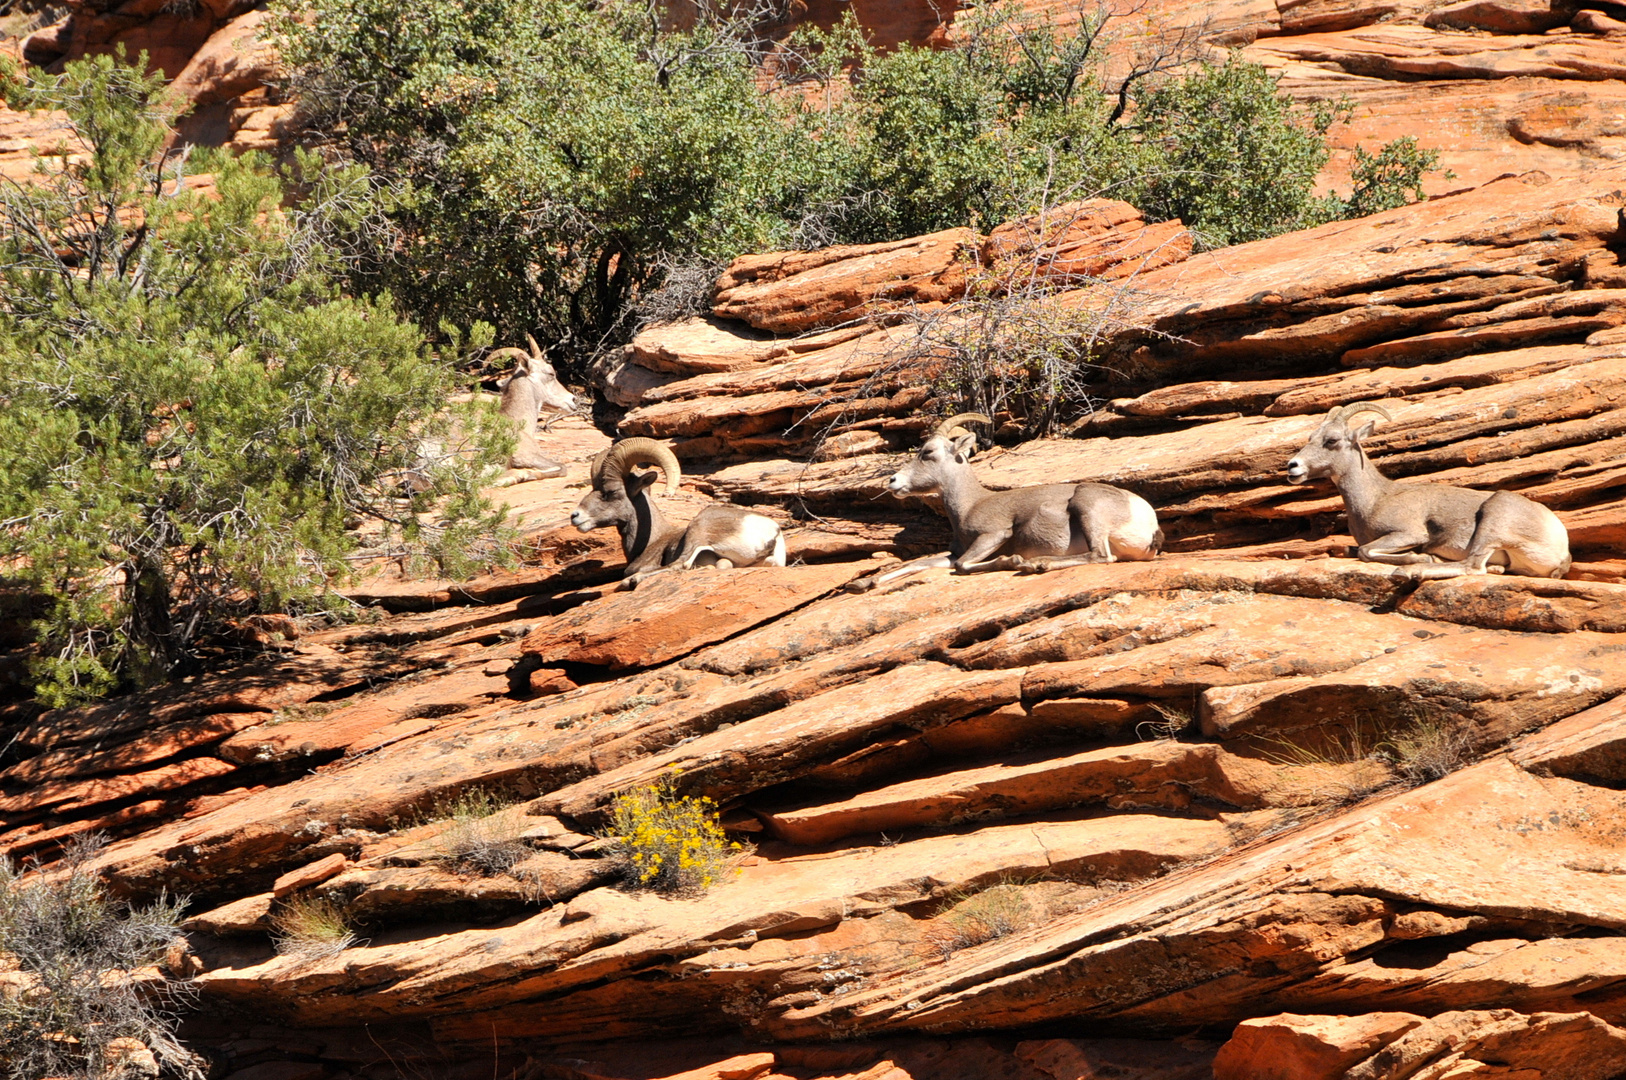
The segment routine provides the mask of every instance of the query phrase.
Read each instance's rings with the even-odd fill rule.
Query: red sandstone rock
[[[1424,19],[1424,25],[1436,28],[1477,29],[1506,34],[1522,34],[1539,33],[1566,24],[1566,15],[1561,4],[1557,9],[1547,0],[1465,0],[1437,8]]]
[[[342,853],[336,852],[307,866],[289,872],[278,877],[272,887],[272,896],[279,898],[320,883],[341,872],[349,862]]]
[[[262,9],[250,11],[224,24],[212,34],[192,56],[183,68],[173,73],[169,92],[198,108],[233,99],[271,83],[281,76],[280,60],[272,47],[261,39],[260,34],[269,14]]]
[[[662,1080],[755,1080],[776,1065],[775,1055],[769,1051],[735,1056],[715,1064],[670,1075]]]
[[[1058,757],[1038,752],[1002,763],[880,787],[842,801],[824,801],[814,807],[771,814],[767,820],[775,835],[794,844],[819,845],[859,834],[893,833],[924,826],[940,827],[999,816],[1052,812],[1084,804],[1106,805],[1116,809],[1145,808],[1187,809],[1199,798],[1249,808],[1318,802],[1304,786],[1309,777],[1275,775],[1307,771],[1274,767],[1262,760],[1241,758],[1216,748],[1162,740],[1138,746],[1107,748]],[[1329,791],[1342,784],[1352,790],[1382,786],[1389,772],[1378,763],[1355,763],[1309,770],[1318,774],[1309,782]]]
[[[183,929],[221,935],[267,932],[271,929],[270,915],[275,897],[273,893],[267,892],[244,897],[212,909],[188,917],[182,925]]]
[[[1016,1058],[1038,1069],[1047,1080],[1094,1080],[1098,1077],[1112,1077],[1124,1080],[1209,1080],[1214,1049],[1213,1044],[1190,1038],[1161,1042],[1111,1038],[1086,1040],[1051,1039],[1019,1043],[1015,1050]]]
[[[1081,284],[1091,279],[1117,279],[1182,261],[1192,253],[1192,236],[1177,219],[1147,226],[1138,210],[1118,200],[1096,199],[1059,204],[1043,213],[1003,224],[992,232],[983,245],[983,261],[990,265],[999,286],[1015,290],[1038,281],[1054,284]]]
[[[863,567],[837,565],[782,568],[764,567],[722,571],[669,572],[647,580],[634,592],[612,594],[577,611],[558,616],[532,631],[524,640],[523,653],[544,663],[564,662],[600,665],[615,669],[654,666],[781,614],[841,586],[861,574]]]
[[[1305,1016],[1285,1014],[1248,1020],[1238,1025],[1229,1041],[1222,1046],[1213,1062],[1214,1080],[1343,1080],[1349,1070],[1400,1036],[1424,1023],[1424,1018],[1407,1013],[1370,1013],[1352,1016]]]
[[[195,757],[138,773],[81,780],[53,780],[38,784],[17,795],[0,797],[0,812],[13,822],[48,811],[55,814],[80,814],[106,804],[139,796],[162,793],[203,781],[217,779],[235,771],[236,766],[212,757]]]
[[[713,305],[714,314],[777,333],[794,333],[863,319],[900,304],[941,302],[958,298],[965,291],[968,266],[976,266],[979,238],[970,229],[958,228],[912,239],[869,245],[834,246],[807,253],[784,252],[738,258],[719,279]]]
[[[1352,1080],[1397,1080],[1416,1075],[1439,1076],[1504,1075],[1543,1080],[1608,1080],[1626,1066],[1626,1032],[1586,1012],[1521,1015],[1509,1009],[1478,1011],[1453,1011],[1434,1016],[1344,1074]]]
[[[131,740],[109,749],[91,752],[82,747],[49,752],[29,758],[0,772],[0,783],[9,784],[36,782],[47,779],[124,772],[172,758],[187,750],[221,741],[234,733],[263,722],[269,714],[261,712],[219,712],[197,719],[186,720],[141,733]]]

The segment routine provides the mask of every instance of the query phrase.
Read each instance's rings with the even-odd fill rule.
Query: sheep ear
[[[1352,438],[1358,446],[1371,434],[1375,427],[1377,420],[1373,420],[1367,422],[1352,433]]]
[[[955,438],[953,444],[956,457],[963,461],[968,460],[976,451],[977,434],[968,432]]]
[[[655,484],[662,474],[655,468],[631,473],[624,478],[629,497],[634,496]]]

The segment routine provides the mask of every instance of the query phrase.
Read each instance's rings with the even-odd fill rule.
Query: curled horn
[[[616,443],[597,460],[592,474],[594,487],[602,490],[602,480],[612,475],[623,477],[633,468],[639,465],[651,465],[660,468],[665,477],[665,492],[668,496],[677,492],[681,476],[679,462],[670,449],[658,441],[647,438],[629,438]]]
[[[514,357],[523,362],[529,362],[535,358],[521,349],[513,347],[509,347],[489,352],[484,359],[488,363],[504,358]]]
[[[963,431],[971,433],[963,424],[970,422],[978,422],[992,425],[993,421],[987,416],[977,413],[959,413],[942,420],[933,431],[934,435],[950,438],[958,432]]]
[[[533,359],[542,360],[542,351],[535,340],[533,336],[527,333],[526,339],[531,351],[531,355]]]
[[[1329,416],[1329,420],[1335,420],[1346,423],[1350,417],[1366,411],[1375,412],[1386,421],[1392,421],[1392,416],[1385,408],[1374,402],[1355,402],[1335,408]]]

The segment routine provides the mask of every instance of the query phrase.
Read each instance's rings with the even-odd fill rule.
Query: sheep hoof
[[[844,587],[845,591],[854,594],[858,594],[870,591],[876,587],[878,583],[876,578],[871,577],[848,582]]]
[[[1029,563],[1024,557],[1019,555],[1011,555],[997,558],[990,563],[989,569],[1001,571],[1034,572],[1030,569],[1036,564]]]
[[[1040,559],[1029,562],[1022,566],[1016,568],[1018,573],[1027,574],[1041,574],[1049,572],[1053,568],[1049,559]]]

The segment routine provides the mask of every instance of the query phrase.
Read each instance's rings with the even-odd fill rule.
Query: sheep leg
[[[505,488],[519,484],[543,479],[554,478],[564,475],[565,470],[563,466],[556,465],[551,469],[529,468],[511,468],[491,484],[490,488]]]
[[[991,558],[1010,538],[1010,530],[981,534],[974,539],[962,556],[953,563],[957,574],[967,574],[1005,570],[1019,570],[1027,566],[1027,561],[1019,555],[1009,555],[996,558]]]
[[[1416,550],[1428,543],[1428,537],[1394,532],[1362,545],[1356,550],[1361,560],[1399,566],[1437,563],[1437,559],[1433,556]]]
[[[871,577],[849,582],[845,587],[846,591],[855,593],[867,591],[898,578],[911,575],[927,569],[946,568],[953,566],[950,555],[944,555],[924,557],[906,562],[897,567]]]
[[[1555,518],[1523,497],[1511,492],[1496,492],[1478,510],[1475,530],[1462,559],[1410,570],[1407,575],[1418,580],[1437,580],[1461,575],[1509,572],[1541,577],[1561,578],[1568,571],[1567,540]]]
[[[668,565],[637,572],[623,578],[615,587],[615,591],[633,591],[645,580],[657,574],[666,573],[682,568],[677,565]]]
[[[1060,557],[1046,557],[1030,561],[1024,566],[1019,568],[1019,572],[1033,574],[1042,573],[1073,566],[1116,562],[1115,557],[1109,552],[1104,556],[1093,551],[1084,554]]]

